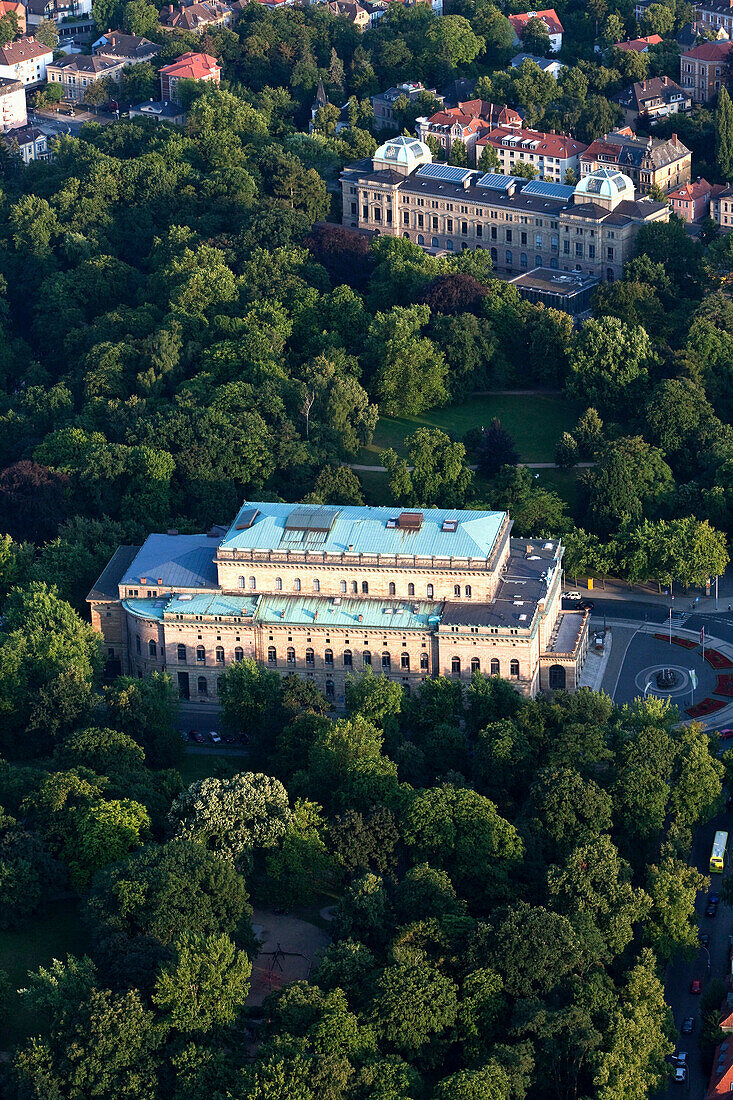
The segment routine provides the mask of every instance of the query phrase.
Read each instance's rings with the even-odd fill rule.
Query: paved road
[[[696,907],[701,932],[706,932],[711,936],[710,953],[711,970],[709,974],[706,952],[702,948],[691,961],[677,960],[668,969],[665,986],[666,999],[672,1009],[678,1033],[684,1019],[689,1016],[695,1017],[695,1033],[691,1036],[679,1037],[678,1049],[688,1052],[689,1068],[688,1091],[671,1082],[667,1094],[670,1100],[679,1100],[683,1096],[692,1100],[702,1100],[707,1089],[708,1080],[702,1068],[698,1045],[700,1026],[699,1011],[700,997],[690,993],[690,985],[694,977],[702,980],[704,986],[711,977],[723,979],[728,968],[728,938],[733,929],[733,908],[720,902],[716,918],[712,919],[704,916],[706,894],[698,895]],[[733,834],[733,814],[727,812],[720,815],[699,829],[695,837],[690,862],[706,875],[709,871],[708,861],[715,831],[722,828]],[[713,875],[711,879],[711,889],[718,893],[721,876]]]

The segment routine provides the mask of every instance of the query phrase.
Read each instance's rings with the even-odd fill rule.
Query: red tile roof
[[[481,137],[477,144],[490,144],[495,147],[509,147],[503,144],[503,138],[512,138],[516,141],[515,149],[523,148],[527,151],[545,156],[559,157],[563,159],[583,153],[588,147],[584,144],[567,135],[546,133],[527,129],[513,129],[506,127],[499,127],[487,134]],[[522,146],[523,141],[537,143],[530,146]]]
[[[32,37],[24,37],[10,42],[0,49],[0,64],[11,65],[45,55],[53,55],[53,49],[38,42]]]
[[[202,53],[187,52],[170,64],[161,68],[160,73],[180,79],[188,78],[196,80],[210,76],[215,72],[220,72],[220,68],[215,57]]]
[[[626,51],[645,52],[650,45],[662,43],[663,39],[657,34],[647,36],[614,43],[617,48]]]
[[[684,201],[695,201],[711,193],[712,187],[703,177],[697,181],[688,183],[681,187],[669,193],[669,198]]]
[[[542,11],[537,11],[514,15],[508,17],[518,37],[521,37],[523,31],[530,19],[535,18],[541,19],[547,26],[550,34],[563,34],[563,27],[554,9],[547,9]]]
[[[733,47],[733,43],[729,41],[704,42],[683,52],[681,57],[704,61],[721,61],[725,59],[730,51]]]

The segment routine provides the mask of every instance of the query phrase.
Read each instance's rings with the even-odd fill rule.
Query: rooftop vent
[[[252,507],[245,510],[239,515],[235,530],[246,530],[252,527],[260,512],[258,508]]]
[[[456,532],[458,527],[458,520],[445,519],[442,524],[441,530],[445,532]]]
[[[147,577],[143,576],[141,576],[140,579],[140,583],[143,584],[147,584]]]
[[[180,602],[181,601],[191,601],[193,597],[192,596],[191,594],[183,594],[178,597]]]
[[[335,596],[337,597],[333,597],[332,602],[335,605],[340,605],[342,601],[340,596]]]
[[[398,527],[398,520],[395,518],[391,518],[386,521],[386,527],[389,529],[393,529]]]
[[[402,512],[398,518],[398,528],[413,531],[420,531],[423,521],[423,512]]]
[[[163,584],[163,579],[160,577],[158,577],[157,580],[157,584],[159,585]]]

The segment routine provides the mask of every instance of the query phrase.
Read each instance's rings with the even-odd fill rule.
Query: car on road
[[[194,742],[199,744],[203,743],[205,739],[204,734],[200,731],[196,729],[192,729],[189,734],[190,740]]]
[[[581,601],[582,599],[580,592],[572,590],[562,593],[562,599],[566,600],[577,601]]]
[[[709,948],[711,938],[709,934],[705,933],[701,933],[699,936],[699,941],[702,947]]]
[[[683,1020],[680,1031],[682,1035],[689,1035],[693,1033],[695,1028],[695,1017],[689,1016]]]
[[[710,918],[714,918],[717,913],[718,904],[715,902],[709,901],[705,909],[705,916]]]
[[[733,728],[725,728],[718,731],[718,735],[721,739],[725,740],[733,738]]]
[[[688,1071],[686,1066],[676,1066],[674,1073],[674,1079],[673,1077],[675,1083],[686,1083],[688,1075]]]
[[[702,981],[699,979],[693,979],[690,986],[690,993],[694,995],[699,995],[702,990]]]
[[[210,742],[214,744],[220,744],[222,739],[219,733],[215,730],[211,730],[208,735]]]
[[[228,733],[223,736],[224,742],[229,745],[233,744],[235,741],[234,735]]]
[[[707,902],[713,904],[718,905],[720,901],[720,895],[714,892],[708,893]]]
[[[687,1064],[687,1052],[683,1051],[677,1051],[672,1057],[672,1061],[674,1065],[679,1066]]]

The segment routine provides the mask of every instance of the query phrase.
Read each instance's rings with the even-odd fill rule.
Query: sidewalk
[[[593,589],[587,589],[587,578],[580,577],[576,585],[574,576],[566,572],[565,577],[565,589],[588,590],[590,599],[630,602],[650,603],[690,614],[707,613],[716,613],[714,589],[710,596],[706,596],[703,589],[693,588],[687,591],[681,589],[674,591],[673,596],[659,592],[657,584],[649,583],[630,586],[628,582],[615,578],[606,578],[605,583],[594,578]],[[717,613],[724,612],[729,609],[733,610],[733,592],[729,577],[721,577]]]

